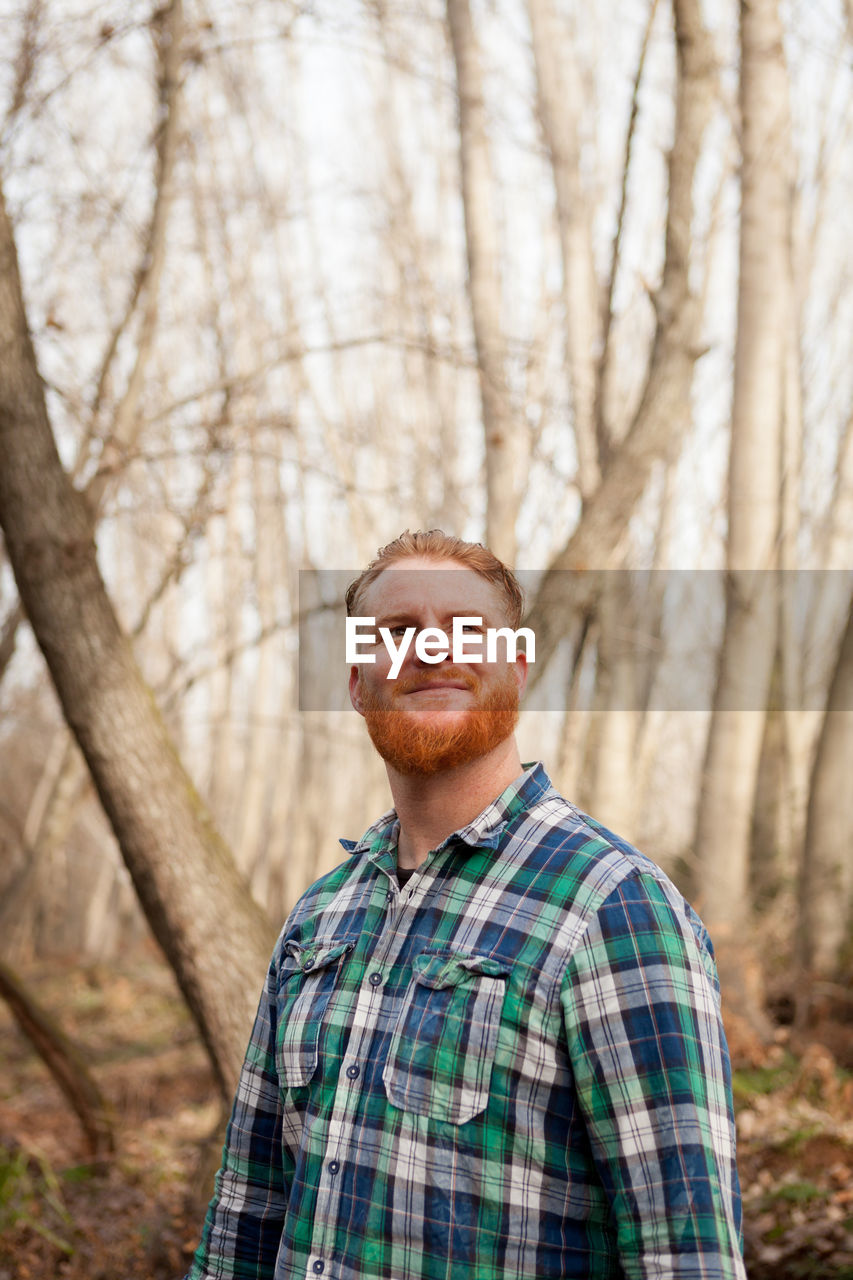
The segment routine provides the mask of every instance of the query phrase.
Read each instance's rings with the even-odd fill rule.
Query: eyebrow
[[[420,624],[408,614],[400,613],[398,614],[379,614],[375,616],[375,622],[377,627],[412,626],[416,628]]]
[[[376,614],[376,625],[394,625],[404,624],[416,626],[421,625],[412,611],[402,609],[382,614]],[[454,611],[441,616],[440,622],[445,624],[457,617],[480,617],[484,625],[489,621],[490,615],[481,612],[477,614],[465,612],[462,607]]]

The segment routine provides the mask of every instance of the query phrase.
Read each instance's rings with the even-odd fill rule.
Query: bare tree
[[[180,131],[184,21],[182,0],[172,0],[154,15],[151,27],[156,46],[157,112],[154,141],[155,158],[154,197],[127,303],[107,342],[100,366],[88,420],[72,471],[74,478],[88,475],[84,493],[91,511],[98,513],[139,438],[143,423],[140,407],[145,376],[152,359],[159,313],[159,294],[165,266],[169,217],[174,198],[174,176]],[[51,871],[51,863],[61,849],[73,824],[75,813],[85,789],[85,764],[67,741],[59,785],[52,785],[39,831],[24,834],[33,862],[32,873],[26,879],[29,900],[38,907],[39,894],[33,892],[34,876],[44,885],[62,883]],[[134,361],[125,386],[116,398],[111,393],[120,342],[138,314]],[[39,6],[34,5],[27,11],[20,57],[31,75],[36,40],[34,23],[39,16]],[[7,626],[9,656],[13,650],[15,633],[24,612],[19,609],[11,612]],[[95,472],[91,463],[105,435]],[[18,933],[27,915],[18,913]],[[14,101],[22,101],[23,83]],[[0,679],[5,666],[0,655]]]
[[[85,757],[153,931],[171,963],[210,1054],[220,1086],[228,1094],[240,1068],[255,993],[269,953],[272,929],[237,873],[231,857],[183,769],[114,614],[97,566],[91,514],[62,469],[51,430],[25,315],[13,235],[4,200],[0,199],[0,328],[6,336],[0,359],[0,522],[24,607],[46,660],[67,720]]]
[[[84,1133],[89,1154],[96,1161],[114,1151],[114,1137],[111,1117],[103,1097],[80,1052],[49,1013],[41,1007],[16,973],[0,960],[0,997],[8,1007],[20,1029],[36,1050],[79,1120]]]
[[[574,432],[578,462],[577,475],[580,494],[585,500],[599,487],[601,472],[595,419],[597,371],[596,351],[602,335],[593,249],[589,196],[581,180],[579,123],[581,95],[580,76],[571,47],[564,35],[553,0],[527,0],[537,81],[538,110],[553,172],[562,266],[566,345],[566,364],[571,390]]]
[[[576,529],[544,575],[526,621],[537,635],[537,660],[532,679],[538,679],[555,650],[589,602],[582,582],[568,582],[566,571],[611,568],[629,517],[647,487],[655,462],[672,460],[689,419],[684,407],[689,404],[694,365],[701,352],[702,303],[690,284],[690,265],[693,246],[694,182],[705,132],[716,102],[718,83],[712,43],[696,0],[677,0],[673,7],[677,68],[674,138],[669,155],[669,195],[666,220],[664,268],[660,285],[654,296],[656,327],[640,400],[624,439],[614,451],[598,486],[587,502]]]
[[[849,945],[853,931],[853,862],[850,851],[853,846],[853,790],[849,781],[850,762],[853,757],[853,611],[851,607],[830,690],[811,777],[804,853],[801,866],[800,957],[806,970],[811,976],[830,977],[836,973],[845,948]]]
[[[777,0],[743,0],[741,7],[741,71],[740,92],[742,155],[739,289],[729,463],[726,620],[697,818],[696,840],[701,908],[722,949],[741,945],[749,913],[749,846],[754,797],[776,640],[778,602],[771,571],[777,564],[780,511],[782,429],[791,300],[790,242],[792,177],[788,80]],[[732,965],[733,978],[741,980],[746,970],[741,963]]]
[[[514,451],[517,446],[506,368],[506,343],[502,325],[502,296],[497,225],[492,206],[494,185],[490,158],[480,58],[468,0],[447,0],[447,16],[458,87],[461,188],[465,223],[469,289],[480,382],[485,448],[486,480],[486,540],[498,556],[511,563],[515,560],[518,501]]]

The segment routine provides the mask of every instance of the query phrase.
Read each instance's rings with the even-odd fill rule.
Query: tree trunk
[[[789,752],[786,730],[786,712],[778,706],[775,688],[781,681],[781,661],[778,656],[774,665],[773,685],[774,689],[764,723],[763,735],[757,772],[750,840],[749,863],[750,900],[759,910],[773,901],[784,884],[790,880],[792,847],[791,814],[792,791]]]
[[[674,11],[677,64],[675,135],[669,157],[669,195],[663,277],[655,298],[657,324],[645,384],[636,413],[623,442],[616,448],[599,487],[585,506],[578,527],[544,576],[525,622],[536,630],[536,662],[531,669],[530,684],[535,684],[572,623],[589,603],[576,574],[589,568],[602,569],[610,567],[633,510],[646,489],[656,461],[673,458],[690,417],[685,408],[689,403],[695,362],[700,353],[702,314],[701,300],[691,291],[689,278],[694,204],[694,181],[705,130],[713,110],[717,88],[713,45],[702,21],[698,0],[676,0]]]
[[[80,1053],[47,1011],[40,1007],[14,972],[0,961],[0,996],[6,1003],[18,1026],[36,1050],[81,1122],[90,1156],[95,1160],[115,1150],[112,1126],[103,1098]]]
[[[64,713],[84,755],[152,929],[171,964],[209,1052],[220,1087],[230,1093],[242,1059],[249,1024],[272,941],[271,926],[235,870],[232,859],[183,768],[114,613],[98,569],[90,512],[62,469],[53,437],[25,314],[12,229],[0,191],[0,331],[5,335],[0,357],[0,519],[20,596],[54,681]]]
[[[579,132],[580,98],[577,67],[559,22],[552,0],[527,0],[537,84],[537,104],[545,142],[550,157],[554,183],[562,264],[566,338],[566,364],[570,387],[577,458],[578,489],[584,501],[599,487],[600,475],[595,418],[596,396],[596,346],[599,338],[600,322],[588,198],[580,180],[580,145]]]
[[[805,652],[799,630],[801,579],[797,572],[803,437],[803,401],[799,334],[801,309],[792,271],[780,451],[779,565],[780,569],[779,630],[771,684],[771,693],[757,772],[749,859],[751,884],[757,900],[770,901],[783,884],[790,881],[804,837],[810,763],[808,721],[803,717]]]
[[[774,576],[767,572],[776,565],[780,515],[781,454],[791,295],[790,265],[791,155],[788,83],[777,0],[741,0],[741,119],[742,153],[740,267],[729,468],[726,620],[697,817],[696,845],[701,911],[721,951],[731,947],[739,955],[749,917],[749,854],[752,814],[777,635],[778,601]],[[736,957],[731,971],[738,980],[745,969]]]
[[[853,541],[853,412],[850,413],[840,439],[834,475],[834,487],[824,534],[817,546],[817,561],[824,572],[818,578],[818,594],[806,620],[802,651],[812,656],[810,667],[817,685],[805,690],[806,698],[828,688],[846,619],[849,596],[848,572],[850,567],[850,548]],[[815,729],[815,739],[819,731],[819,722]]]
[[[487,506],[486,541],[497,556],[508,563],[514,563],[516,548],[515,526],[518,506],[513,461],[515,431],[506,374],[506,347],[502,326],[502,292],[499,267],[500,259],[497,227],[491,205],[493,189],[480,61],[468,0],[447,0],[447,16],[458,86],[461,180],[466,239],[470,300],[480,382],[485,448]]]
[[[800,953],[804,966],[810,974],[821,977],[832,976],[838,967],[844,948],[850,944],[853,909],[853,789],[850,784],[850,770],[853,757],[853,608],[852,604],[831,686],[812,773],[801,879]]]
[[[600,317],[601,331],[596,377],[595,429],[599,461],[606,470],[614,438],[621,439],[626,424],[613,421],[611,401],[615,355],[613,339],[614,325],[614,302],[623,249],[623,242],[640,103],[640,93],[659,0],[649,0],[647,17],[634,75],[630,112],[626,131],[620,188],[620,196]],[[682,20],[676,15],[677,23]]]
[[[213,667],[210,683],[210,711],[212,731],[209,735],[204,790],[220,828],[229,840],[233,840],[239,802],[238,785],[242,767],[242,750],[238,735],[238,714],[235,672],[235,655],[239,651],[241,612],[234,604],[240,597],[240,545],[238,505],[241,500],[240,485],[246,459],[238,456],[230,465],[221,518],[212,522],[206,548],[206,605],[212,633]]]
[[[35,883],[30,886],[25,912],[35,911],[35,926],[31,931],[31,946],[35,956],[52,949],[54,953],[70,950],[73,945],[68,934],[67,904],[70,887],[67,856],[67,841],[82,803],[90,793],[89,778],[84,762],[67,730],[63,729],[65,748],[60,769],[55,778],[37,830],[29,842],[25,828],[25,842],[31,846],[35,869]]]
[[[0,683],[14,655],[19,628],[24,619],[24,612],[19,602],[15,602],[0,627]]]
[[[611,575],[602,596],[600,610],[594,718],[599,721],[596,731],[589,736],[594,755],[589,764],[589,797],[585,804],[591,814],[628,839],[635,839],[636,800],[634,768],[641,714],[638,708],[638,680],[641,675],[636,652],[637,606],[629,573],[618,571]]]
[[[276,583],[285,580],[289,555],[279,468],[268,461],[267,454],[275,455],[280,443],[274,435],[267,439],[253,428],[252,436],[255,448],[251,469],[254,533],[254,590],[259,628],[265,638],[259,643],[249,707],[246,749],[235,851],[239,864],[254,886],[263,886],[268,876],[268,853],[271,798],[278,783],[275,774],[278,742],[282,735],[281,718],[285,702],[282,689],[282,664],[287,659],[275,629],[280,616],[277,606]]]

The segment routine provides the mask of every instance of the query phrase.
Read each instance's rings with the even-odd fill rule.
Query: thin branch
[[[606,468],[611,449],[610,429],[605,417],[606,407],[606,390],[612,350],[611,339],[614,294],[621,258],[622,241],[628,198],[628,189],[639,109],[640,91],[646,58],[659,0],[651,0],[633,84],[631,106],[625,143],[619,206],[611,250],[610,262],[604,296],[602,320],[602,341],[596,385],[595,430],[602,469]]]
[[[158,704],[165,710],[170,708],[187,694],[196,684],[221,670],[231,667],[241,655],[258,647],[271,637],[290,630],[296,621],[296,615],[285,620],[278,619],[259,629],[251,636],[229,646],[217,660],[200,667],[196,671],[188,673],[180,683],[167,691],[164,686],[173,673],[169,675],[157,691]]]
[[[438,362],[445,362],[458,369],[474,369],[478,366],[473,354],[469,356],[451,346],[441,346],[429,338],[411,337],[390,331],[335,339],[309,347],[299,343],[287,347],[247,372],[226,376],[170,402],[147,419],[148,425],[165,420],[174,413],[209,396],[225,393],[233,395],[250,390],[255,382],[272,372],[289,364],[298,363],[313,356],[329,355],[371,346],[385,346],[404,351],[410,350],[419,352]]]
[[[91,506],[96,509],[102,499],[110,469],[110,460],[127,448],[137,436],[142,423],[136,416],[146,370],[151,358],[159,312],[159,288],[165,266],[168,217],[173,198],[173,180],[179,132],[183,22],[182,0],[171,0],[160,27],[155,29],[159,45],[159,101],[160,119],[158,127],[155,196],[148,232],[130,298],[124,314],[112,335],[102,363],[91,413],[90,429],[78,455],[74,475],[79,475],[87,461],[87,447],[97,430],[97,422],[119,342],[137,307],[140,297],[144,298],[134,366],[123,395],[114,412],[110,435],[105,444],[101,464],[84,489]]]
[[[215,674],[221,669],[231,667],[240,656],[257,648],[273,636],[287,632],[299,626],[302,622],[322,613],[337,610],[338,604],[321,603],[306,609],[293,611],[286,619],[277,619],[257,629],[252,636],[230,645],[216,661],[209,663],[186,675],[180,683],[166,692],[165,686],[170,676],[160,685],[157,691],[159,704],[166,710],[182,698],[199,682]]]
[[[36,119],[54,98],[65,90],[77,76],[84,72],[105,46],[147,26],[148,18],[126,22],[120,26],[104,24],[98,34],[97,40],[74,65],[67,70],[47,89],[27,103],[26,94],[16,110],[7,113],[0,136],[0,151],[6,151],[17,129],[28,120]],[[23,110],[29,104],[29,111]],[[33,8],[39,7],[34,3]]]
[[[2,131],[5,136],[9,126],[22,109],[26,101],[28,90],[34,75],[39,50],[38,43],[39,31],[42,23],[44,7],[43,0],[29,0],[22,21],[21,39],[14,62],[15,78],[10,104],[5,118]]]
[[[183,535],[178,541],[163,566],[158,581],[146,600],[139,617],[130,634],[134,638],[140,636],[147,626],[152,612],[169,587],[179,581],[190,562],[188,551],[191,543],[201,535],[210,514],[210,503],[215,475],[211,465],[206,465],[192,508],[181,517],[183,525]]]

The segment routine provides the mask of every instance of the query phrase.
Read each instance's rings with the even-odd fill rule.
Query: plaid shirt
[[[398,823],[392,811],[356,842],[343,842],[351,857],[302,896],[276,946],[241,1077],[215,1191],[189,1279],[314,1280],[545,1280],[550,1277],[744,1280],[730,1079],[712,950],[702,923],[658,867],[556,794],[540,764],[503,792],[476,820],[442,841],[401,892],[395,876]]]

